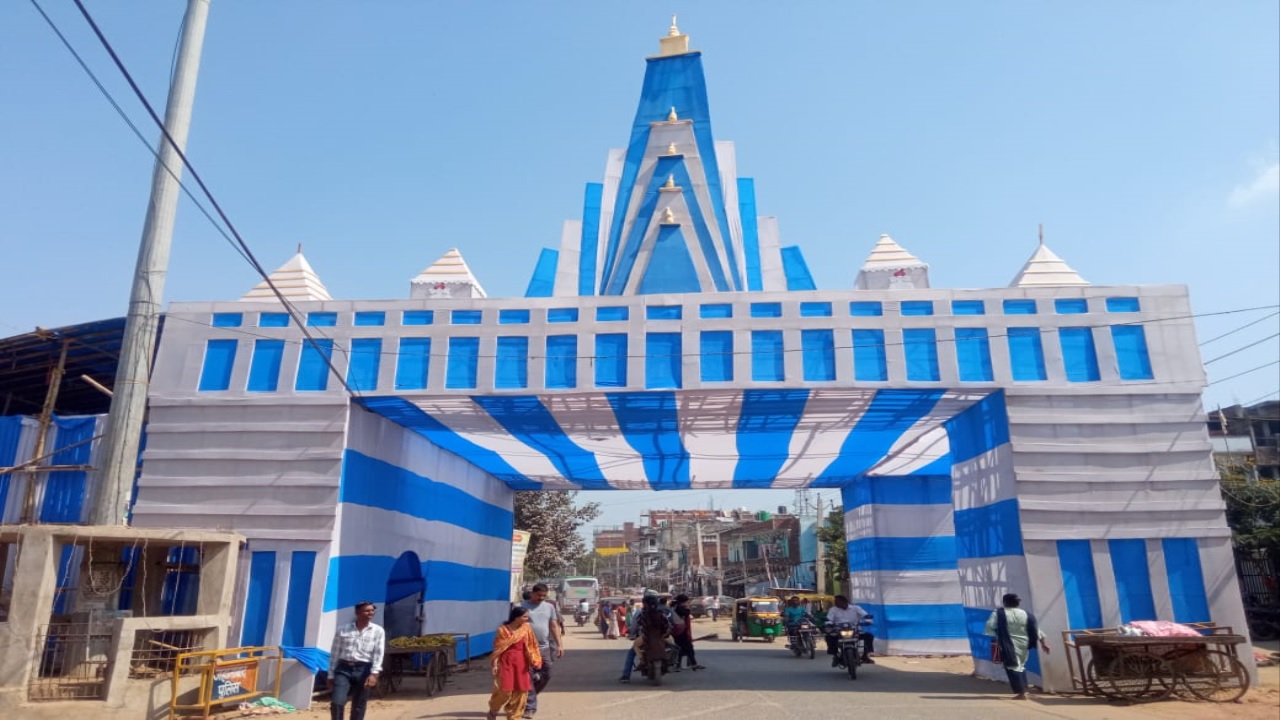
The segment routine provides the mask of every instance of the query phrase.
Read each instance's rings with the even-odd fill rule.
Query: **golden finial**
[[[664,187],[668,189],[673,189],[677,187],[674,181],[674,176],[669,174]]]
[[[676,110],[674,106],[672,106],[669,113],[667,117],[667,122],[674,122],[678,121],[678,116]]]
[[[669,144],[666,153],[668,155],[675,155],[679,154],[675,142]]]
[[[675,224],[676,220],[673,212],[669,206],[664,209],[663,220],[663,224]]]
[[[671,21],[671,25],[668,32],[668,37],[675,37],[681,34],[677,26],[677,16],[673,13]]]

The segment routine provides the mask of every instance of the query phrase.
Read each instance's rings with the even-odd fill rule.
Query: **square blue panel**
[[[884,331],[877,329],[853,329],[852,337],[855,377],[855,381],[887,381],[887,364]]]
[[[364,392],[376,390],[381,357],[382,342],[381,338],[358,338],[352,340],[346,381],[353,391]]]
[[[212,319],[212,327],[240,327],[243,322],[243,313],[214,313]]]
[[[494,384],[495,389],[519,389],[528,387],[528,352],[529,338],[521,336],[503,336],[497,338]]]
[[[615,334],[601,334],[595,336],[595,356],[593,360],[595,368],[595,387],[623,387],[627,386],[628,348],[628,335],[621,333]]]
[[[1035,299],[1007,299],[1003,301],[1003,310],[1005,315],[1030,315],[1037,314],[1037,308]]]
[[[395,390],[419,390],[428,388],[428,377],[431,343],[431,338],[425,337],[405,337],[400,339],[397,361],[395,385]]]
[[[1010,327],[1007,331],[1007,338],[1010,357],[1011,374],[1014,381],[1042,381],[1047,379],[1047,372],[1039,327]]]
[[[553,335],[546,338],[546,354],[544,372],[544,387],[551,389],[571,389],[577,387],[578,336],[574,335]]]
[[[862,316],[867,317],[883,315],[883,310],[882,303],[878,301],[854,301],[849,303],[849,312],[851,316]]]
[[[629,319],[629,307],[622,306],[616,307],[598,307],[596,310],[596,320],[600,322],[617,321],[624,321]]]
[[[751,335],[752,351],[751,359],[752,375],[752,381],[775,382],[785,380],[785,359],[783,331],[753,331]]]
[[[683,358],[681,333],[647,333],[646,337],[645,388],[650,389],[678,389],[682,387],[682,372]]]
[[[934,314],[934,307],[932,301],[903,301],[901,304],[901,316],[930,316]]]
[[[828,302],[802,302],[800,305],[800,317],[831,317],[833,314],[832,303]]]
[[[482,323],[482,311],[478,310],[455,310],[451,312],[451,324],[456,325],[478,325]]]
[[[256,339],[254,347],[247,386],[247,390],[251,392],[277,392],[285,344],[284,339]]]
[[[669,306],[646,306],[646,320],[678,320],[682,318],[682,306],[675,305]]]
[[[430,310],[405,310],[402,315],[402,325],[407,326],[431,325],[434,321],[434,311]]]
[[[1114,297],[1107,298],[1105,303],[1107,312],[1120,313],[1139,312],[1141,308],[1139,298],[1135,297]]]
[[[577,322],[579,318],[579,312],[578,308],[552,308],[547,310],[547,323],[570,323]]]
[[[290,316],[286,313],[272,313],[264,312],[259,315],[258,327],[289,327]]]
[[[908,380],[937,382],[940,378],[940,371],[937,351],[936,332],[933,328],[909,328],[903,330],[904,354]]]
[[[508,310],[499,310],[498,324],[528,324],[530,320],[530,311],[527,309],[510,309]]]
[[[295,391],[326,391],[330,372],[329,361],[332,356],[333,344],[333,339],[303,340],[295,382]]]
[[[1066,375],[1069,382],[1091,382],[1100,380],[1100,372],[1092,329],[1088,327],[1067,327],[1059,329],[1060,346]]]
[[[448,342],[445,386],[449,389],[474,389],[477,385],[477,379],[480,338],[476,337],[451,337]]]
[[[718,319],[731,318],[733,315],[733,308],[732,304],[726,303],[719,303],[715,304],[702,304],[699,309],[701,319]]]
[[[803,376],[804,380],[818,382],[836,380],[834,331],[827,329],[811,329],[801,331]]]
[[[732,331],[703,331],[700,335],[700,374],[702,382],[727,382],[733,380],[733,371],[734,357],[733,352],[734,340]]]
[[[224,391],[229,389],[231,376],[237,351],[238,341],[233,339],[214,339],[207,342],[198,389],[202,392],[213,391]]]
[[[313,327],[332,327],[337,325],[337,312],[312,312],[307,314],[307,325]]]
[[[1056,314],[1083,314],[1088,313],[1088,301],[1084,298],[1062,298],[1053,300]]]
[[[985,303],[981,300],[953,300],[951,304],[952,315],[960,316],[964,316],[985,315]]]
[[[959,380],[963,382],[989,382],[993,380],[993,371],[988,330],[984,328],[955,328],[955,341]]]
[[[1123,380],[1153,380],[1153,371],[1145,338],[1145,331],[1142,325],[1117,325],[1110,328],[1115,350],[1119,376]]]
[[[782,316],[782,307],[781,303],[775,302],[764,302],[760,303],[751,303],[750,308],[750,316],[754,318],[778,318]]]
[[[354,326],[385,326],[386,313],[382,311],[360,311],[355,313],[354,318]]]

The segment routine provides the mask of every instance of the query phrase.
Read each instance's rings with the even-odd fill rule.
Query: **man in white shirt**
[[[349,698],[351,703],[351,720],[363,720],[370,691],[376,686],[381,672],[386,640],[383,628],[371,622],[377,608],[372,602],[362,601],[355,605],[355,620],[339,628],[334,635],[327,684],[331,693],[330,720],[343,720],[345,706]]]
[[[874,637],[872,633],[861,628],[862,620],[870,615],[859,606],[850,604],[847,597],[838,594],[834,599],[834,607],[828,611],[826,621],[830,625],[847,624],[859,632],[863,642],[863,651],[862,662],[866,664],[875,664],[869,655],[873,651]],[[837,639],[830,634],[826,634],[827,653],[835,657],[837,650]],[[833,658],[833,667],[837,664],[839,658]]]

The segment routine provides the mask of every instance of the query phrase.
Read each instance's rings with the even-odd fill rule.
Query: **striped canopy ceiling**
[[[943,424],[986,394],[929,389],[799,388],[795,389],[730,389],[536,395],[401,397],[362,397],[364,407],[416,432],[442,448],[460,456],[517,489],[683,489],[841,487],[861,475],[950,474],[949,443]]]

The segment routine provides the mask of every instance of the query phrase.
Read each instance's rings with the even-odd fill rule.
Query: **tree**
[[[583,554],[576,558],[573,563],[575,574],[579,576],[594,576],[603,568],[607,567],[607,560],[594,550]]]
[[[837,582],[842,583],[848,579],[848,569],[846,540],[844,524],[844,512],[842,506],[836,506],[824,517],[824,524],[817,528],[817,539],[823,544],[825,557],[824,563],[828,589],[836,587]]]
[[[589,503],[579,506],[575,504],[576,491],[522,491],[515,494],[515,528],[531,532],[531,539],[524,565],[526,578],[553,577],[566,568],[572,567],[575,560],[585,552],[585,541],[577,534],[580,527],[600,515],[599,503]]]
[[[1221,469],[1220,487],[1226,507],[1225,514],[1236,547],[1251,550],[1267,550],[1273,558],[1280,554],[1280,482],[1268,479],[1250,480],[1247,468],[1231,467]]]

